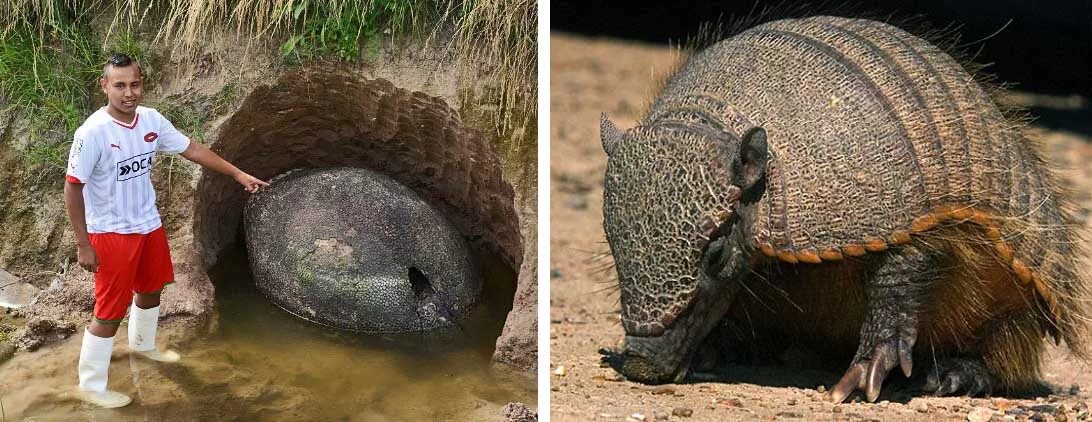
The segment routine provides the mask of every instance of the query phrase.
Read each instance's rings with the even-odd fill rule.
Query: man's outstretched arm
[[[206,147],[196,142],[190,142],[189,146],[180,155],[185,158],[202,166],[203,167],[231,177],[239,183],[244,186],[245,190],[252,193],[257,192],[260,186],[267,186],[269,184],[242,171],[232,164],[228,162]]]

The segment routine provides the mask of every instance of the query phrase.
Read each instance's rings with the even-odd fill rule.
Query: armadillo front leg
[[[878,398],[883,382],[891,370],[899,366],[908,378],[911,374],[913,362],[912,353],[917,334],[918,316],[923,296],[938,266],[936,255],[928,254],[913,245],[887,251],[865,282],[868,307],[867,315],[860,332],[860,343],[852,364],[840,380],[831,390],[831,399],[835,402],[841,402],[857,389],[863,390],[869,402],[873,402]]]

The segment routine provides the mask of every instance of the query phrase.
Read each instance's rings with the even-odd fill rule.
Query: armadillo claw
[[[912,369],[912,357],[909,351],[913,349],[911,345],[899,338],[892,338],[876,345],[870,358],[862,359],[850,366],[838,383],[831,390],[829,398],[836,403],[840,403],[850,396],[855,390],[863,390],[866,398],[869,402],[875,402],[879,396],[883,384],[889,372],[897,366],[901,367],[905,375],[909,376]]]
[[[863,361],[851,366],[836,385],[831,389],[829,397],[832,402],[837,403],[842,403],[853,391],[864,387],[864,376],[866,369],[866,365]]]
[[[973,397],[992,394],[994,389],[998,382],[995,376],[991,374],[980,359],[956,358],[942,359],[928,374],[925,383],[924,390],[938,396],[946,396],[962,394]]]

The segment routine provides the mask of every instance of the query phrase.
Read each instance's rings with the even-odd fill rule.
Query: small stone
[[[633,413],[625,420],[628,422],[645,422],[647,421],[646,416],[640,413]]]
[[[1069,390],[1069,394],[1072,395],[1077,395],[1080,393],[1081,389],[1080,385],[1076,384],[1074,384],[1070,386]]]
[[[788,405],[793,406],[797,404],[797,400],[794,398],[792,398],[787,401],[787,403]]]
[[[968,422],[988,422],[995,413],[994,411],[988,408],[982,407],[974,407],[968,414],[966,418]]]
[[[13,356],[16,350],[16,348],[13,344],[9,343],[0,343],[0,363],[4,362]]]
[[[571,208],[578,210],[584,210],[588,208],[588,203],[587,199],[585,195],[580,193],[569,195],[566,204]]]
[[[1043,413],[1035,413],[1031,415],[1030,420],[1037,422],[1043,422],[1047,421],[1047,415]]]
[[[716,400],[716,403],[726,407],[743,407],[742,401],[737,398],[727,398],[725,399],[720,399]]]
[[[676,391],[674,387],[670,386],[658,386],[650,389],[650,393],[654,395],[674,395]]]
[[[1030,410],[1034,412],[1041,413],[1053,414],[1057,412],[1059,406],[1048,404],[1044,404],[1038,405],[1031,406]]]
[[[595,380],[613,382],[620,382],[626,379],[620,374],[615,372],[608,375],[597,375],[593,376],[594,381]]]
[[[793,411],[782,411],[777,414],[778,417],[787,418],[803,418],[803,414],[799,412]]]
[[[1022,417],[1020,416],[1026,417],[1028,413],[1025,408],[1017,407],[1013,407],[1005,410],[1005,415],[1010,415],[1016,417]]]
[[[503,411],[505,418],[505,422],[537,422],[537,415],[522,402],[510,402],[504,406]]]
[[[826,389],[824,385],[819,385],[816,387],[816,391],[817,391],[820,393],[825,393],[826,391]]]
[[[693,409],[686,407],[674,407],[671,414],[678,417],[691,417],[693,414]]]
[[[654,420],[657,421],[665,421],[669,419],[669,415],[667,412],[663,411],[655,411],[654,414]]]
[[[910,404],[911,409],[920,413],[926,413],[930,410],[929,405],[925,400],[913,400]]]
[[[551,391],[555,392],[559,392],[560,390],[561,389],[557,386],[552,386],[551,389]]]
[[[551,279],[558,279],[562,277],[562,275],[561,271],[555,268],[552,268],[551,271],[550,275]]]
[[[559,366],[553,371],[554,375],[561,377],[565,376],[567,372],[564,366]]]

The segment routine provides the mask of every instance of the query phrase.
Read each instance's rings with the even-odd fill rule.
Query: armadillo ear
[[[741,201],[750,203],[756,200],[764,194],[768,159],[768,149],[766,131],[760,127],[753,127],[742,137],[734,174],[736,184],[742,189]]]
[[[601,140],[603,148],[607,155],[611,155],[615,147],[622,140],[622,132],[608,117],[606,113],[601,113],[600,130],[601,128]]]

